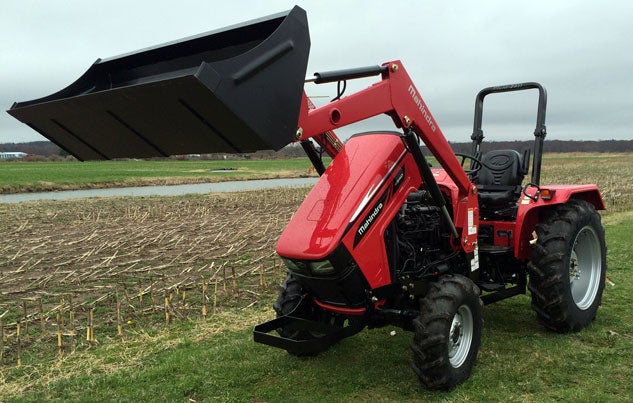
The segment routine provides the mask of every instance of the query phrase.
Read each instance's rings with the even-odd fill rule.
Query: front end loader
[[[276,250],[288,270],[275,304],[276,317],[254,328],[254,341],[287,350],[292,355],[315,355],[363,329],[393,325],[412,332],[412,367],[422,384],[429,389],[451,389],[468,378],[475,363],[481,339],[483,305],[530,291],[537,319],[556,333],[577,331],[593,322],[599,305],[605,282],[606,254],[604,231],[597,211],[606,208],[596,185],[540,185],[541,162],[545,135],[546,91],[538,82],[486,88],[476,95],[472,153],[455,154],[401,61],[395,60],[373,66],[317,73],[305,79],[310,42],[305,11],[297,6],[290,11],[118,57],[95,62],[74,84],[48,97],[14,104],[8,112],[81,160],[164,156],[190,153],[277,150],[292,142],[300,142],[320,177],[280,237]],[[539,95],[534,149],[481,151],[483,100],[489,94],[536,89]],[[376,77],[376,83],[349,96],[340,92],[329,104],[316,108],[304,92],[304,83],[341,83],[361,77]],[[335,129],[381,114],[389,115],[396,130],[359,133],[342,142],[335,134]],[[420,146],[422,142],[440,165],[432,168]],[[333,158],[327,168],[320,157],[324,153]]]

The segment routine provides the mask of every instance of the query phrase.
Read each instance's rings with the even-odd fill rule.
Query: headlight
[[[282,257],[281,259],[289,270],[297,272],[304,272],[304,273],[308,272],[308,267],[304,262],[300,261],[296,261],[291,259],[285,258]]]
[[[282,259],[288,269],[291,271],[297,272],[301,274],[307,275],[326,276],[334,274],[336,271],[332,264],[329,260],[317,261],[307,261],[295,260],[281,257]]]
[[[325,261],[321,261],[311,262],[310,265],[313,273],[319,275],[330,275],[335,273],[335,270],[333,266],[329,260],[323,260]]]

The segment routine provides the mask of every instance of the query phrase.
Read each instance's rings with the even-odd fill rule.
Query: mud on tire
[[[413,355],[413,368],[423,386],[429,389],[439,389],[450,390],[468,378],[475,363],[481,339],[483,304],[479,296],[479,290],[471,280],[461,275],[445,275],[431,285],[431,289],[421,301],[421,313],[414,321],[414,338],[411,344]]]
[[[532,250],[531,260],[528,266],[530,280],[529,287],[532,298],[532,307],[536,312],[538,321],[549,329],[561,333],[578,331],[593,321],[600,303],[606,276],[606,253],[605,238],[600,216],[592,205],[582,200],[570,200],[568,203],[556,206],[542,214],[541,221],[536,227],[538,239]]]

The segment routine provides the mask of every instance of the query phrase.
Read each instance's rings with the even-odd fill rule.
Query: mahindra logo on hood
[[[381,212],[383,207],[383,203],[379,203],[365,220],[363,224],[359,227],[358,232],[359,235],[363,235],[367,229],[368,229],[375,219],[380,213]]]
[[[383,211],[385,204],[387,198],[388,190],[383,193],[383,194],[376,203],[369,211],[358,228],[354,240],[354,248],[368,232],[369,230]]]

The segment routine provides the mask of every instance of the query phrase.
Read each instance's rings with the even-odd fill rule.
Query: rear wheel
[[[289,274],[280,288],[278,298],[273,307],[278,317],[290,314],[295,317],[332,324],[332,325],[343,326],[344,318],[323,310],[314,303],[307,292],[296,278]],[[280,336],[295,340],[311,340],[322,336],[322,334],[311,332],[313,331],[298,329],[293,329],[281,327],[276,330]],[[314,354],[290,352],[288,353],[299,356],[312,355]]]
[[[529,265],[530,282],[529,287],[532,297],[532,307],[536,311],[538,320],[549,329],[562,333],[577,331],[591,323],[595,317],[600,304],[606,276],[606,248],[604,234],[600,216],[591,204],[580,200],[572,200],[550,210],[542,217],[542,223],[536,225],[537,241],[533,248],[531,261]]]
[[[481,339],[482,323],[482,310],[483,304],[479,296],[479,290],[471,280],[461,275],[445,275],[433,284],[427,294],[421,301],[421,313],[414,321],[414,338],[411,344],[413,355],[413,368],[422,384],[429,389],[451,389],[468,378],[475,363]]]

